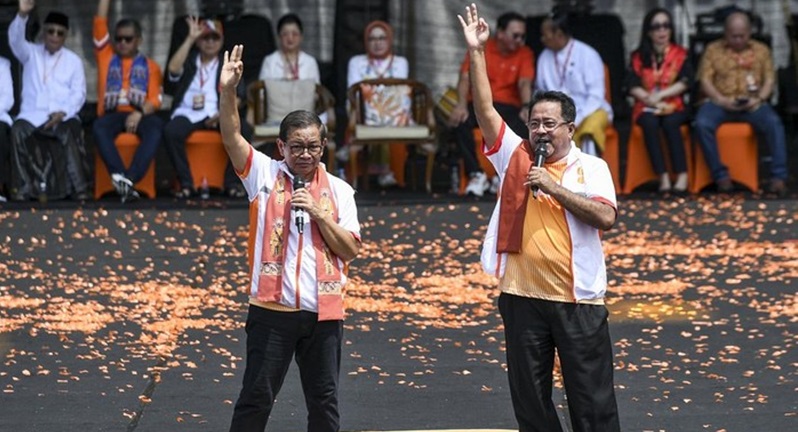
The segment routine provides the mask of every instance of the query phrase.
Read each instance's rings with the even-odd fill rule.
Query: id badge
[[[130,102],[128,98],[128,93],[127,89],[121,89],[119,93],[119,95],[117,105],[121,106],[126,105],[130,105]]]
[[[192,106],[194,110],[203,110],[204,108],[204,104],[205,98],[203,93],[198,93],[193,96],[193,101]]]

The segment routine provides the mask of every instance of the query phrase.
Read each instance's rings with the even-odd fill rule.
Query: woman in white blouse
[[[301,50],[301,45],[303,37],[303,29],[301,20],[295,13],[289,13],[279,19],[277,28],[279,43],[279,49],[264,58],[259,76],[260,80],[271,79],[302,80],[312,80],[318,84],[320,80],[320,74],[318,64],[315,58]]]

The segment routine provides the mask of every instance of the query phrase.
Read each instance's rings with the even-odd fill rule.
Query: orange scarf
[[[526,176],[534,162],[534,154],[528,141],[524,140],[516,149],[511,156],[503,184],[511,186],[501,188],[501,198],[499,216],[497,240],[497,253],[517,253],[521,251],[521,244],[525,217],[530,188],[522,185],[526,180]],[[500,136],[505,131],[501,130]]]
[[[288,237],[291,227],[291,199],[293,187],[284,171],[280,171],[266,205],[263,240],[259,281],[256,297],[259,301],[281,303],[283,270],[286,256]],[[316,272],[316,286],[318,298],[318,321],[343,320],[343,284],[341,280],[341,270],[337,257],[325,242],[317,223],[311,220],[311,237],[315,254]],[[338,214],[327,174],[323,169],[317,169],[314,178],[308,185],[308,190],[324,211],[332,216],[333,220],[338,220]],[[301,265],[304,236],[299,236],[298,245],[298,269]],[[297,274],[297,293],[299,293],[299,279]]]

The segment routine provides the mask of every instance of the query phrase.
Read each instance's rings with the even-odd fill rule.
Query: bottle
[[[202,200],[206,200],[210,198],[210,192],[208,182],[206,177],[203,177],[201,182],[200,191],[200,197]]]
[[[451,169],[451,193],[458,194],[460,193],[460,170],[459,163],[455,164],[452,164]]]
[[[39,192],[38,201],[41,203],[46,203],[47,201],[47,195],[46,186],[47,188],[46,182],[42,181],[39,185]]]

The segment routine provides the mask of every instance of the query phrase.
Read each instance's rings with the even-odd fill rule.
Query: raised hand
[[[460,14],[458,17],[462,26],[465,39],[469,49],[478,49],[483,47],[489,38],[490,33],[488,24],[484,19],[478,16],[476,5],[473,2],[471,5],[466,7],[465,19]]]
[[[24,16],[29,14],[34,8],[35,6],[35,0],[19,0],[19,13]]]
[[[203,29],[202,25],[201,25],[198,17],[194,16],[189,16],[185,18],[188,26],[188,33],[187,37],[194,41],[202,35]]]
[[[243,67],[244,67],[242,59],[243,49],[243,45],[235,45],[232,50],[232,52],[225,51],[224,58],[224,63],[221,71],[219,80],[221,89],[226,89],[235,88],[238,84],[243,74]]]

